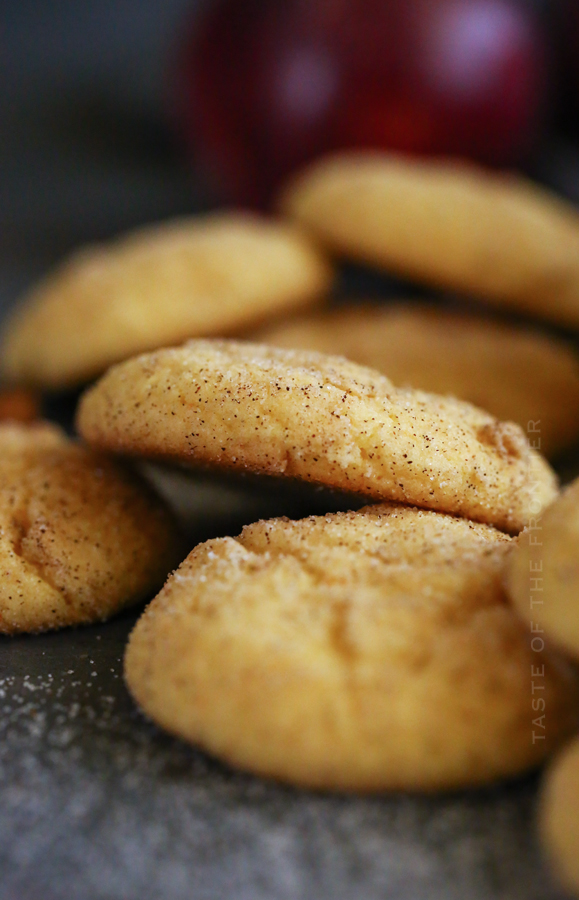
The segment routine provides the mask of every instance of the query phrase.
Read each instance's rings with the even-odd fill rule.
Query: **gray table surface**
[[[425,799],[398,795],[368,798],[323,795],[290,789],[234,772],[159,731],[136,711],[122,683],[121,661],[125,640],[135,616],[126,616],[104,625],[49,635],[3,640],[0,647],[0,896],[5,900],[83,898],[87,900],[160,898],[175,900],[228,897],[269,900],[307,898],[392,898],[398,900],[485,900],[489,899],[552,900],[558,896],[541,863],[532,828],[536,791],[535,778],[488,791]]]
[[[326,796],[287,788],[234,772],[155,728],[135,708],[122,682],[121,658],[134,613],[103,625],[46,635],[0,640],[0,900],[177,900],[227,897],[276,900],[359,898],[393,900],[555,900],[560,896],[549,877],[534,839],[533,823],[537,786],[535,777],[488,791],[433,798]],[[2,0],[0,40],[0,314],[16,302],[21,291],[75,244],[111,234],[144,221],[201,208],[209,202],[203,184],[174,156],[160,125],[162,67],[187,0],[106,0],[89,4]],[[575,154],[556,147],[545,165],[549,178],[578,196]],[[64,407],[52,407],[62,419]]]

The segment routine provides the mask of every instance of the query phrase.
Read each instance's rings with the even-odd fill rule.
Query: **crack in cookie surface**
[[[536,664],[524,626],[507,605],[501,577],[513,540],[489,526],[396,504],[383,504],[358,511],[292,521],[282,518],[248,525],[237,538],[216,539],[196,547],[137,622],[127,648],[125,670],[129,687],[139,704],[158,724],[245,769],[296,783],[325,788],[430,790],[486,783],[513,775],[536,765],[549,748],[531,743],[528,686],[529,665]],[[576,726],[579,692],[577,673],[548,646],[541,658],[552,717],[549,740],[557,743]]]

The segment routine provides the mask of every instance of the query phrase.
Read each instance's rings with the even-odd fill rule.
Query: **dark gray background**
[[[136,711],[121,682],[123,644],[135,617],[129,614],[106,625],[37,637],[0,640],[0,900],[175,900],[234,897],[238,900],[349,898],[407,900],[554,900],[559,896],[546,873],[532,833],[537,781],[533,778],[487,792],[424,799],[396,796],[365,798],[317,795],[277,786],[230,771],[154,728]],[[210,201],[201,181],[181,162],[163,127],[163,84],[165,68],[184,11],[194,8],[191,0],[105,0],[99,2],[16,0],[0,4],[0,310],[15,302],[20,291],[71,247],[147,220],[206,206]],[[558,143],[543,156],[543,172],[574,194],[577,181],[574,153]]]
[[[178,160],[163,129],[167,67],[185,14],[202,5],[190,0],[104,0],[82,3],[72,0],[3,0],[0,4],[0,301],[11,303],[22,285],[77,243],[107,235],[143,221],[196,208],[201,202],[199,186],[188,168]]]

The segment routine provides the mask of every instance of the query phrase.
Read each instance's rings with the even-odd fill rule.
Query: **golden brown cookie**
[[[554,762],[548,771],[543,785],[539,816],[540,833],[546,850],[555,872],[563,885],[575,895],[579,897],[579,740],[575,739]]]
[[[532,653],[527,632],[506,602],[501,577],[511,540],[491,527],[437,513],[390,504],[297,521],[276,519],[247,526],[238,538],[213,539],[194,549],[147,609],[130,636],[125,663],[126,682],[138,703],[158,724],[236,766],[267,776],[315,788],[357,790],[436,790],[480,785],[523,772],[536,764],[572,730],[579,717],[577,673],[547,647],[540,656]],[[533,742],[529,679],[531,663],[545,666],[543,682],[551,716],[546,740]]]
[[[556,494],[555,477],[543,459],[530,448],[522,431],[514,423],[501,423],[488,414],[461,401],[408,389],[398,389],[377,372],[336,357],[240,342],[198,340],[181,347],[144,355],[114,367],[80,401],[78,430],[93,447],[115,452],[300,479],[370,496],[376,500],[394,500],[466,516],[515,533]]]
[[[539,641],[545,632],[579,659],[579,479],[576,479],[546,511],[542,517],[533,518],[526,530],[520,536],[519,545],[511,560],[508,573],[508,584],[509,592],[518,611],[529,622]]]
[[[143,351],[181,342],[190,337],[233,333],[272,315],[310,305],[326,292],[333,276],[326,261],[296,226],[241,213],[223,213],[166,222],[130,233],[107,245],[90,247],[79,251],[44,280],[23,301],[5,329],[0,355],[1,372],[5,379],[55,389],[82,383],[104,371],[109,365]]]
[[[269,325],[258,331],[255,339],[277,346],[311,350],[343,356],[381,371],[397,386],[409,386],[441,394],[452,394],[490,412],[499,419],[515,421],[526,431],[533,446],[550,455],[566,447],[579,437],[579,360],[566,341],[527,328],[506,324],[481,315],[452,312],[433,305],[415,303],[351,305],[293,318]]]
[[[69,442],[65,434],[60,427],[48,421],[38,420],[28,423],[9,420],[0,423],[0,460],[23,457],[29,455],[38,458],[46,451],[67,446]]]
[[[159,586],[171,568],[179,561],[181,542],[171,515],[143,482],[115,462],[71,442],[52,425],[0,425],[0,633],[35,632],[105,619],[123,608],[141,600]]]
[[[327,157],[307,169],[286,188],[280,204],[283,211],[307,227],[333,251],[432,286],[462,292],[564,324],[579,325],[579,214],[571,204],[516,174],[496,174],[465,163],[434,160],[414,160],[385,153],[358,152]]]

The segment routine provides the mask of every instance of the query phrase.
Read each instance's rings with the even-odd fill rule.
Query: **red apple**
[[[204,160],[221,183],[226,199],[263,205],[285,175],[322,152],[343,148],[376,147],[421,154],[462,155],[493,165],[509,165],[521,162],[533,147],[544,121],[547,87],[545,44],[539,24],[528,5],[518,0],[220,0],[196,21],[182,48],[173,89],[180,121],[193,152]]]

